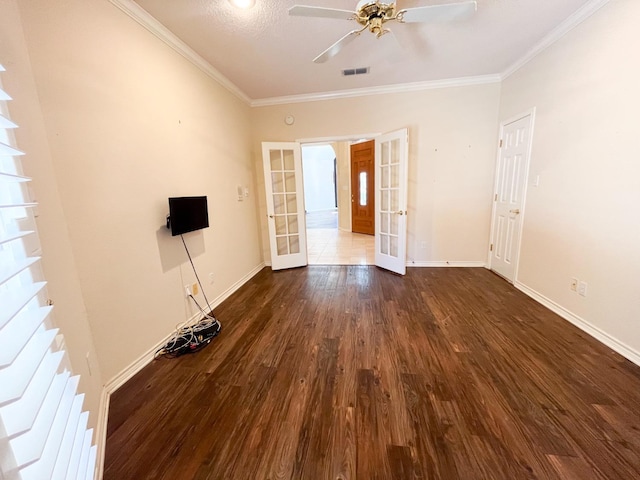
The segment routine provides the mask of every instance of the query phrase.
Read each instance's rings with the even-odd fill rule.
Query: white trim
[[[382,134],[380,133],[369,133],[367,134],[357,134],[336,136],[322,137],[318,137],[298,139],[294,140],[298,143],[303,144],[306,146],[319,145],[323,145],[337,142],[348,141],[357,141],[363,139],[370,140]]]
[[[471,268],[486,267],[486,263],[482,261],[408,261],[406,266],[409,267],[458,267]]]
[[[513,74],[542,52],[555,43],[572,30],[581,24],[609,2],[609,0],[592,0],[579,9],[548,34],[539,42],[527,51],[524,56],[517,60],[504,71],[500,77],[504,80]]]
[[[176,332],[172,332],[148,350],[131,364],[105,384],[102,392],[96,430],[97,460],[95,480],[100,480],[103,476],[109,404],[111,395],[154,359],[156,351],[166,343]],[[213,300],[209,305],[210,311],[214,309],[246,283],[265,267],[264,262],[255,267],[248,273]],[[201,315],[198,311],[189,321],[195,320]]]
[[[251,103],[251,99],[243,92],[239,88],[184,42],[136,3],[131,0],[108,0],[114,5],[186,59],[199,68],[206,74],[248,105]]]
[[[433,89],[490,84],[501,82],[502,76],[498,74],[487,75],[455,78],[449,79],[418,82],[364,88],[296,95],[259,99],[250,101],[251,107],[260,107],[278,105],[347,98],[351,98],[363,96],[396,93],[402,93]]]
[[[635,364],[640,366],[640,353],[624,343],[582,318],[561,306],[557,303],[531,288],[519,282],[515,282],[514,286],[525,294],[563,318],[594,338],[626,358]]]
[[[110,398],[110,394],[104,386],[101,395],[97,421],[95,431],[95,444],[97,448],[96,461],[96,466],[94,474],[94,480],[100,480],[103,478],[104,470],[104,465],[106,442],[108,419],[108,415]]]

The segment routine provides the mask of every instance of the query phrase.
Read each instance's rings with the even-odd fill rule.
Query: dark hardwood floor
[[[266,268],[214,311],[224,326],[220,336],[202,351],[175,359],[159,359],[149,365],[111,396],[104,479],[308,479],[465,479],[640,479],[640,369],[484,269],[413,268],[401,277],[367,266],[315,266],[276,273]]]

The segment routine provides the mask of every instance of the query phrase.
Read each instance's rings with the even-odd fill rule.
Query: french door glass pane
[[[390,142],[390,156],[391,158],[390,163],[394,164],[398,164],[399,163],[400,145],[398,140],[397,139]]]
[[[280,150],[270,150],[271,171],[283,171],[282,155]]]
[[[397,165],[392,165],[390,168],[391,172],[390,177],[390,187],[395,188],[397,188],[399,184],[399,165],[395,164]]]
[[[283,150],[282,153],[283,153],[284,161],[284,170],[289,171],[294,171],[295,169],[294,156],[294,151],[292,150]]]
[[[398,215],[391,212],[390,217],[390,228],[389,230],[391,235],[398,235],[398,228],[399,222]]]
[[[284,195],[278,194],[274,194],[273,196],[274,208],[274,213],[277,215],[281,215],[286,213],[285,208],[285,200]]]
[[[389,211],[393,212],[397,212],[399,209],[399,191],[396,189],[390,191],[391,201]]]
[[[283,236],[281,237],[277,237],[276,239],[277,247],[277,251],[278,255],[286,255],[289,253],[287,236]]]
[[[384,165],[388,165],[389,163],[389,147],[387,143],[383,143],[381,146],[381,164]]]
[[[275,225],[276,235],[284,235],[287,233],[286,226],[286,218],[285,216],[277,215],[279,216],[275,216]]]
[[[387,167],[383,166],[382,168],[381,166],[381,188],[389,188],[389,167]]]
[[[286,196],[287,208],[287,213],[297,213],[297,195],[295,194],[287,194]]]
[[[381,245],[381,253],[387,255],[389,254],[389,239],[388,235],[381,235],[380,241]]]
[[[381,214],[380,223],[380,230],[382,234],[388,234],[389,232],[389,213],[382,212]]]
[[[387,190],[382,190],[381,193],[381,208],[380,206],[381,211],[389,211],[389,191]]]
[[[389,238],[390,244],[390,248],[389,252],[390,256],[397,257],[398,255],[398,238],[395,236],[390,236]]]
[[[295,173],[291,172],[286,172],[285,175],[285,184],[286,192],[295,192],[296,190],[296,184]]]
[[[271,177],[272,175],[272,191],[275,193],[284,193],[283,174],[280,172],[272,172]]]
[[[288,232],[291,234],[297,234],[298,232],[298,220],[297,215],[290,215],[286,218],[288,218],[288,228],[289,226]]]
[[[300,252],[299,236],[297,235],[291,235],[289,237],[290,253],[292,254],[296,254]]]

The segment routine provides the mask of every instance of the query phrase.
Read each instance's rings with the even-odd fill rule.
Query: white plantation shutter
[[[3,91],[0,82],[0,480],[94,479],[96,447],[92,445],[92,429],[87,430],[88,413],[82,411],[83,395],[76,394],[79,378],[69,371],[64,351],[57,347],[64,343],[56,328],[52,328],[50,317],[53,307],[47,305],[44,281],[39,261],[40,248],[35,225],[34,210],[38,204],[31,202],[27,186],[30,179],[22,174],[21,152],[16,147],[12,131],[18,127],[9,118],[8,109],[9,95]]]

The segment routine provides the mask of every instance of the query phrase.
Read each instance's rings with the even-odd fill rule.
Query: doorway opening
[[[306,230],[308,261],[310,265],[325,265],[329,264],[350,265],[373,265],[375,260],[374,236],[352,232],[352,193],[350,148],[354,141],[345,140],[333,142],[302,144],[302,164],[306,218]]]

